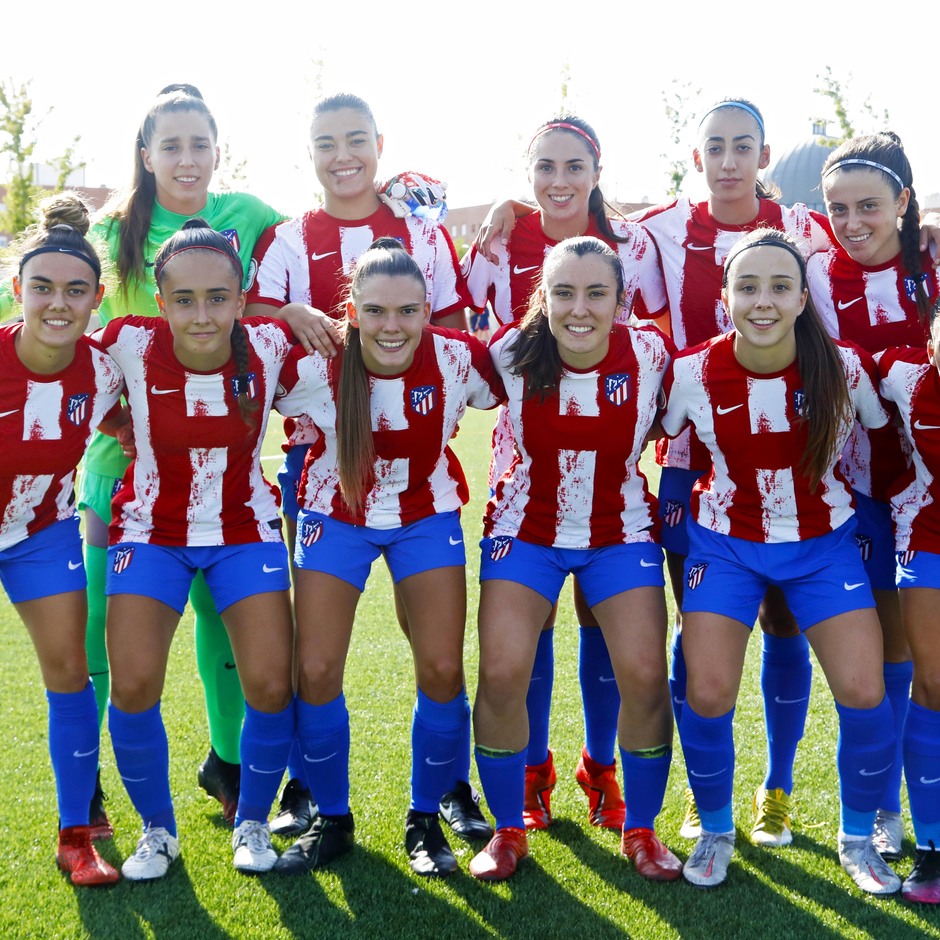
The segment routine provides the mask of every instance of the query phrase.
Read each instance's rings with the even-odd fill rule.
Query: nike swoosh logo
[[[455,539],[453,537],[449,537],[449,544],[453,546],[461,545],[463,540],[461,538]]]
[[[285,768],[280,768],[272,770],[268,770],[259,768],[252,764],[249,764],[249,769],[253,772],[264,774],[282,774],[284,769]]]
[[[893,766],[893,762],[883,768],[875,771],[869,771],[862,769],[859,771],[860,775],[868,777],[869,776],[874,776],[882,774],[890,770]]]
[[[263,564],[263,573],[271,573],[283,570],[283,567],[269,567],[267,564]]]
[[[180,391],[180,389],[159,389],[155,386],[151,386],[150,393],[154,395],[164,395],[176,393]]]
[[[649,568],[650,567],[659,567],[661,563],[653,562],[649,562],[641,558],[640,563],[641,567]]]
[[[923,430],[940,429],[940,425],[930,425],[922,423],[919,419],[914,422],[914,428],[918,430]]]
[[[713,251],[715,246],[705,246],[691,245],[691,244],[686,246],[687,250],[696,251]]]
[[[863,299],[863,297],[858,297],[850,301],[839,301],[837,305],[838,309],[842,311],[848,308]]]
[[[305,754],[303,754],[303,759],[308,762],[315,763],[324,762],[329,760],[337,755],[338,751],[333,753],[323,758],[312,758]]]
[[[144,782],[149,778],[133,778],[127,777],[122,775],[121,777],[122,781],[127,782]]]
[[[228,670],[236,669],[236,664],[234,663],[225,662],[224,664],[224,668]]]
[[[603,683],[616,682],[616,676],[599,676],[599,681]]]
[[[920,783],[924,785],[932,785],[940,782],[940,777],[936,778],[928,779],[922,776],[920,779]]]
[[[309,256],[311,261],[317,261],[330,256],[336,254],[336,251],[331,251],[321,254],[317,253],[313,253]]]
[[[723,768],[718,771],[710,773],[704,774],[698,773],[694,771],[690,771],[691,775],[700,778],[707,778],[714,777],[726,772],[727,768]]]
[[[540,267],[539,265],[534,265],[525,267],[521,267],[517,265],[513,267],[513,273],[518,275],[529,271],[534,270]]]
[[[17,413],[20,409],[12,409],[14,410],[7,411],[0,413],[0,418],[6,417]]]
[[[686,698],[674,697],[673,700],[677,705],[682,705],[686,703]]]
[[[855,583],[850,585],[848,582],[844,582],[844,589],[847,591],[852,591],[864,585],[864,582]]]
[[[69,570],[76,570],[82,566],[82,561],[76,562],[69,561],[68,566]]]
[[[97,746],[92,749],[85,752],[81,752],[76,749],[73,753],[73,758],[82,758],[91,756],[99,752],[99,746]]]
[[[444,761],[433,761],[430,757],[426,757],[426,763],[430,766],[445,766],[449,764],[454,762],[456,758],[452,758],[448,760]]]
[[[796,704],[807,701],[807,697],[800,698],[796,699],[784,699],[776,695],[775,700],[777,704],[785,705],[792,704]]]
[[[724,415],[732,412],[738,409],[743,407],[743,403],[727,407],[718,406],[716,410],[718,415]]]

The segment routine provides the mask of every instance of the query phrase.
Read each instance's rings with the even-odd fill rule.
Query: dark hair
[[[915,285],[915,300],[921,321],[925,323],[930,313],[930,300],[922,276],[924,272],[919,245],[920,233],[920,212],[913,184],[912,170],[899,137],[890,130],[876,134],[856,137],[846,141],[830,153],[822,168],[822,178],[837,169],[842,172],[861,170],[880,172],[897,200],[904,187],[911,193],[900,228],[901,258],[905,272],[913,278]],[[868,162],[843,164],[849,160],[862,160]]]
[[[935,326],[940,319],[940,295],[933,304],[930,311],[929,316],[930,337],[933,338],[934,328]]]
[[[42,216],[41,220],[27,228],[11,247],[9,254],[15,261],[15,266],[21,275],[23,266],[32,256],[40,253],[56,251],[78,256],[88,264],[95,273],[96,283],[101,282],[102,266],[95,248],[85,237],[90,227],[89,209],[78,192],[64,191],[43,199],[38,206]]]
[[[580,139],[591,157],[595,171],[599,170],[601,149],[599,139],[592,126],[582,118],[569,113],[563,112],[540,125],[531,138],[526,155],[529,160],[535,141],[545,133],[554,132],[563,132]],[[605,240],[617,243],[629,243],[632,239],[631,235],[624,236],[616,235],[607,216],[607,209],[622,217],[618,209],[606,202],[599,185],[595,185],[589,197],[588,210],[595,223],[597,229]],[[566,124],[572,127],[566,128]]]
[[[170,84],[161,90],[142,121],[134,143],[133,174],[130,187],[104,208],[104,214],[113,218],[120,226],[120,235],[118,243],[117,266],[123,292],[127,296],[132,281],[144,282],[145,251],[156,194],[155,175],[146,169],[140,150],[150,148],[158,118],[165,114],[194,111],[203,115],[208,123],[214,140],[218,137],[217,124],[198,88],[187,83]]]
[[[765,125],[763,116],[759,109],[754,103],[743,97],[727,97],[717,101],[704,113],[699,122],[699,128],[709,115],[716,111],[732,108],[744,111],[755,121],[759,130],[759,149],[763,148],[765,144]],[[756,196],[761,199],[775,200],[781,197],[781,191],[772,183],[766,184],[758,178],[756,182]]]
[[[524,399],[538,395],[541,402],[549,395],[557,392],[564,366],[556,340],[549,327],[548,314],[549,279],[560,263],[568,257],[599,256],[607,262],[615,279],[618,302],[622,304],[625,297],[624,271],[617,253],[600,239],[589,235],[562,240],[550,251],[543,265],[539,288],[532,293],[527,311],[520,323],[518,335],[509,348],[509,370],[515,375],[524,375]]]
[[[243,264],[233,245],[225,236],[211,228],[205,220],[197,217],[186,221],[181,230],[173,235],[161,245],[154,262],[155,278],[158,288],[162,290],[166,265],[179,253],[191,250],[220,253],[229,261],[240,292],[243,281]],[[246,332],[240,320],[234,319],[231,336],[231,343],[237,371],[235,386],[240,411],[247,424],[253,428],[255,422],[254,412],[258,410],[258,402],[249,396],[249,349]]]
[[[344,333],[344,350],[340,367],[337,398],[337,459],[341,492],[346,503],[355,512],[361,509],[366,495],[373,485],[375,456],[372,432],[369,379],[362,355],[359,330],[346,317]],[[365,281],[377,275],[413,278],[426,292],[426,281],[417,263],[398,240],[390,237],[383,237],[374,241],[358,259],[351,276],[348,296],[354,306]]]
[[[319,100],[314,107],[311,125],[321,114],[333,112],[346,108],[358,111],[367,117],[376,136],[378,136],[377,124],[371,109],[364,99],[351,93],[337,93]]]
[[[828,334],[808,292],[805,305],[794,326],[798,368],[804,387],[804,405],[798,420],[807,426],[807,443],[798,468],[808,478],[813,492],[839,456],[839,442],[842,428],[853,421],[853,410],[842,359],[834,343]],[[723,286],[727,287],[731,265],[746,249],[761,246],[777,247],[795,257],[799,266],[802,291],[807,289],[806,264],[795,241],[778,229],[759,228],[742,236],[728,254],[724,267]]]

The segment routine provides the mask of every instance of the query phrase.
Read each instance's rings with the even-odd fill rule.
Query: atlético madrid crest
[[[687,579],[687,585],[690,590],[694,590],[701,582],[704,576],[705,571],[708,567],[708,563],[698,563],[693,565],[689,569]]]
[[[663,520],[668,527],[675,527],[682,521],[684,514],[684,505],[680,500],[668,499],[665,504],[662,516]]]
[[[132,560],[134,552],[134,547],[128,547],[124,548],[120,548],[115,551],[113,563],[113,573],[119,574],[128,568]]]
[[[494,536],[492,540],[490,551],[490,557],[492,561],[498,561],[506,557],[511,550],[513,542],[513,537],[509,536]]]
[[[630,378],[629,374],[623,373],[611,375],[605,377],[605,394],[608,400],[616,406],[621,405],[629,399],[630,387]]]
[[[87,408],[90,396],[88,393],[71,395],[67,404],[67,418],[74,426],[81,426],[86,419],[87,415]]]
[[[249,372],[244,378],[244,385],[245,391],[249,399],[254,399],[257,394],[256,372]],[[233,396],[237,398],[239,395],[239,377],[235,376],[230,379]]]
[[[431,412],[434,408],[436,404],[436,386],[431,385],[415,388],[410,391],[410,397],[412,406],[415,411],[420,414],[425,415]]]
[[[318,520],[313,522],[307,521],[302,522],[301,540],[305,547],[310,547],[321,538],[322,534],[323,525],[322,521]]]

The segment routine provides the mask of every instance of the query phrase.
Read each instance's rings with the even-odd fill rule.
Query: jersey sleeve
[[[658,318],[668,310],[667,292],[658,250],[652,237],[642,226],[634,224],[630,227],[634,240],[630,253],[630,263],[635,269],[635,280],[636,288],[632,302],[632,313],[641,320]]]
[[[677,377],[676,366],[682,362],[681,358],[677,362],[676,358],[671,361],[664,375],[660,397],[660,423],[667,437],[676,438],[691,421],[686,398],[681,387],[681,375]]]
[[[247,296],[247,303],[264,303],[279,308],[289,302],[288,265],[283,255],[283,244],[278,237],[279,223],[266,229],[259,238],[253,253],[252,264],[256,269]]]
[[[503,383],[494,365],[488,348],[475,337],[464,334],[471,356],[467,393],[467,402],[471,407],[487,410],[506,400],[506,395]]]
[[[847,356],[854,358],[856,363],[854,366],[847,360],[847,373],[850,391],[859,421],[865,428],[874,429],[884,427],[892,419],[886,403],[879,393],[878,371],[872,356],[857,347],[852,347],[847,353],[843,351],[844,362]]]
[[[470,295],[451,237],[443,225],[435,225],[433,235],[435,246],[435,253],[431,303],[432,315],[432,322],[464,309],[470,305]]]
[[[485,309],[497,269],[495,265],[482,254],[474,243],[464,257],[461,266],[468,293],[468,305],[473,311],[480,313]],[[505,251],[500,244],[499,248]]]

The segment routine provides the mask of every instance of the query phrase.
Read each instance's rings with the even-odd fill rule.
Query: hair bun
[[[78,193],[71,191],[64,191],[42,200],[39,205],[42,216],[41,227],[48,232],[57,227],[65,227],[76,230],[83,236],[87,234],[90,226],[90,215],[88,207]]]
[[[182,93],[199,99],[204,100],[200,90],[194,85],[186,83],[174,83],[166,86],[158,92],[158,97],[166,94],[177,93]]]

